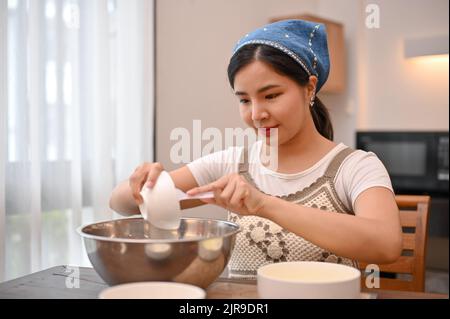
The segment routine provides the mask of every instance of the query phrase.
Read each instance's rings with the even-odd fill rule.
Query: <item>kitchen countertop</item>
[[[93,268],[83,267],[57,266],[6,282],[0,283],[0,299],[26,299],[30,298],[49,299],[92,299],[97,298],[99,293],[108,286],[98,275]],[[215,282],[210,285],[207,290],[207,299],[254,299],[258,298],[255,280],[239,280],[224,278],[218,278]],[[364,293],[368,298],[387,299],[449,299],[448,295],[425,293],[394,291],[378,290],[374,293]],[[79,287],[69,288],[75,284],[74,278],[79,278]],[[78,269],[79,274],[74,271]]]

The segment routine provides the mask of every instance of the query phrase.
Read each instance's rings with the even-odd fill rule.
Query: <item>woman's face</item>
[[[309,109],[309,104],[313,89],[315,85],[315,77],[311,77],[313,84],[310,90],[309,85],[302,87],[288,77],[278,74],[266,63],[259,61],[254,61],[237,72],[235,77],[234,88],[235,95],[239,98],[240,112],[242,118],[249,126],[258,129],[259,136],[270,136],[269,128],[278,128],[278,145],[284,144],[300,134],[305,127],[313,121]]]

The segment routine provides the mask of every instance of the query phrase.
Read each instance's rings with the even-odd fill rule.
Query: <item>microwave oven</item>
[[[357,148],[375,153],[385,166],[390,176],[394,190],[398,194],[418,194],[441,195],[448,196],[449,188],[449,139],[448,132],[366,132],[357,132],[356,140]]]

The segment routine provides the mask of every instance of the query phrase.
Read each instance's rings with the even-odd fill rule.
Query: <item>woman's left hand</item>
[[[240,175],[235,173],[224,176],[212,183],[194,188],[187,192],[188,195],[194,195],[205,192],[212,191],[214,192],[214,199],[201,199],[204,203],[214,204],[236,213],[243,215],[259,215],[266,202],[268,195],[264,194],[251,185]]]

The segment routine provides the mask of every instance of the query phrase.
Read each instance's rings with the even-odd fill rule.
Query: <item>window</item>
[[[7,68],[7,103],[0,103],[0,115],[6,117],[6,143],[0,153],[6,155],[4,171],[4,195],[5,200],[4,211],[3,239],[6,244],[5,252],[0,254],[0,262],[5,265],[5,274],[0,274],[0,279],[10,279],[59,264],[85,265],[89,264],[76,228],[96,220],[119,217],[108,208],[109,193],[117,182],[127,177],[140,162],[153,160],[153,128],[147,124],[153,122],[153,91],[144,88],[153,88],[153,2],[145,0],[113,0],[97,1],[75,0],[8,0],[6,48],[7,52],[6,62]]]

